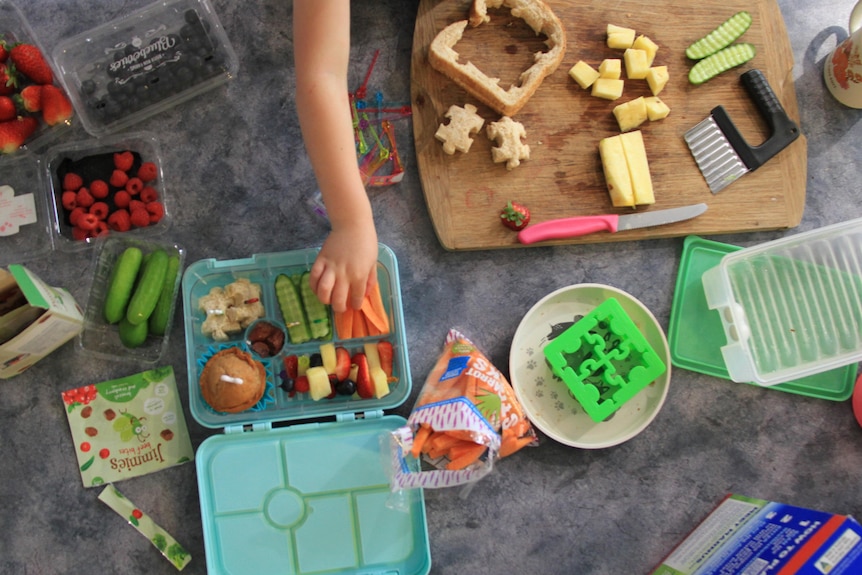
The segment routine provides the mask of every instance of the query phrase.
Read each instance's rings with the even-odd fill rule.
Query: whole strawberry
[[[38,126],[38,121],[35,117],[27,116],[4,122],[0,122],[0,153],[9,154],[16,152],[36,130]]]
[[[31,84],[22,89],[20,93],[16,97],[16,99],[24,110],[31,113],[41,111],[42,86],[37,84]]]
[[[510,201],[500,214],[503,225],[512,230],[518,231],[526,227],[530,220],[530,211],[526,206],[517,202]]]
[[[0,121],[8,121],[16,118],[17,114],[17,110],[15,102],[10,96],[0,96]]]
[[[73,111],[71,103],[63,91],[59,88],[51,84],[46,84],[42,86],[41,95],[41,107],[43,119],[50,127],[67,121],[72,117]]]
[[[10,69],[5,63],[0,63],[0,95],[9,95],[14,93],[17,88],[17,79],[14,70]]]
[[[35,83],[45,85],[53,83],[53,72],[37,46],[25,43],[21,43],[12,47],[9,53],[9,58],[19,72]]]

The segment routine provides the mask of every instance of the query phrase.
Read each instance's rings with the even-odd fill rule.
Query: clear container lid
[[[708,307],[719,311],[727,343],[721,349],[731,379],[738,382],[754,382],[764,385],[774,385],[851,364],[862,359],[862,219],[856,219],[784,238],[727,254],[718,265],[704,273],[702,279]]]
[[[49,254],[53,248],[50,213],[45,189],[40,158],[31,153],[24,151],[12,155],[0,157],[0,267],[13,263],[23,263]]]
[[[239,62],[209,0],[170,0],[152,3],[130,14],[99,27],[60,42],[53,51],[53,59],[85,129],[96,137],[122,129],[218,86],[236,76]]]

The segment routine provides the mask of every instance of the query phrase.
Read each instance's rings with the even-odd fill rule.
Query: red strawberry
[[[284,357],[283,362],[285,371],[288,377],[295,380],[298,376],[298,357],[295,355],[291,355]]]
[[[9,95],[14,93],[17,88],[17,78],[14,72],[14,69],[9,68],[6,64],[0,62],[0,95]]]
[[[73,111],[71,103],[63,91],[59,87],[47,84],[42,87],[41,95],[42,115],[44,121],[50,126],[66,122],[72,117]]]
[[[0,40],[0,62],[6,62],[8,58],[9,54],[8,48],[6,43],[4,40]]]
[[[393,380],[393,373],[394,353],[392,343],[385,340],[380,340],[377,345],[378,355],[380,359],[381,367],[390,381]]]
[[[22,89],[18,96],[18,100],[23,108],[29,112],[39,112],[42,108],[42,86],[37,84],[29,85]]]
[[[530,210],[525,206],[517,202],[510,201],[500,214],[503,225],[512,230],[518,231],[526,227],[530,220]]]
[[[310,391],[310,386],[307,375],[296,376],[295,382],[294,389],[297,393],[306,393]]]
[[[370,374],[367,358],[364,353],[356,353],[352,359],[352,363],[357,366],[356,382],[356,390],[359,396],[366,399],[374,397],[374,386]]]
[[[344,348],[340,346],[336,348],[336,365],[334,374],[338,382],[343,381],[349,377],[351,366],[351,358],[349,352]]]
[[[0,121],[6,121],[14,119],[17,117],[17,110],[16,105],[13,99],[7,96],[0,96]]]
[[[0,153],[10,154],[18,150],[35,131],[38,126],[38,120],[33,117],[19,117],[19,118],[5,122],[0,123]]]
[[[53,72],[37,46],[30,44],[23,43],[13,46],[9,53],[9,58],[15,66],[18,71],[37,84],[49,85],[53,83]]]
[[[127,151],[116,153],[114,153],[114,164],[116,169],[124,172],[128,172],[132,168],[134,161],[134,157],[131,151]]]

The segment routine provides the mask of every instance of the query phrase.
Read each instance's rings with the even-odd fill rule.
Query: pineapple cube
[[[629,28],[608,24],[607,27],[607,47],[614,49],[624,49],[631,48],[634,42],[636,33],[635,30]]]
[[[669,74],[666,66],[657,66],[649,68],[645,78],[654,97],[658,95],[669,81]]]
[[[629,79],[645,79],[650,69],[647,59],[647,53],[643,50],[631,48],[625,50],[624,58],[626,69],[626,74]]]
[[[621,77],[621,59],[604,59],[599,66],[599,78],[618,79]]]
[[[332,393],[332,389],[329,378],[325,368],[321,366],[309,367],[306,374],[308,378],[310,396],[312,400],[317,401],[326,397]]]
[[[320,345],[320,352],[323,366],[327,374],[335,373],[336,363],[336,352],[334,343],[328,342]]]
[[[621,132],[626,132],[635,129],[643,123],[648,120],[648,111],[644,97],[639,97],[616,106],[613,110],[614,115],[618,123]]]
[[[647,111],[648,119],[651,121],[661,120],[668,116],[670,111],[669,107],[659,97],[654,96],[644,98]]]
[[[368,364],[370,370],[381,367],[381,362],[376,342],[369,343],[365,343],[363,348]]]
[[[582,89],[586,89],[590,87],[600,75],[599,72],[587,63],[581,60],[576,63],[568,72],[570,76]]]
[[[390,393],[388,378],[386,374],[380,366],[376,368],[370,369],[369,373],[374,387],[374,397],[378,399],[384,397]]]
[[[632,48],[644,50],[647,54],[648,65],[651,66],[654,61],[657,52],[659,48],[658,45],[649,38],[643,35],[639,35],[632,44]]]
[[[610,100],[615,100],[622,96],[624,85],[624,81],[620,79],[600,78],[593,83],[592,88],[591,95],[597,97]]]
[[[641,131],[626,132],[620,135],[630,178],[635,205],[655,204],[655,200],[647,156]]]
[[[612,136],[599,141],[599,150],[607,187],[613,207],[635,207],[634,197],[624,151],[620,136]]]

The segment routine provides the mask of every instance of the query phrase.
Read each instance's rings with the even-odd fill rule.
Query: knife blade
[[[620,215],[616,214],[608,214],[563,218],[542,222],[528,226],[518,233],[518,239],[523,244],[527,244],[556,239],[563,239],[582,236],[602,231],[613,233],[646,227],[658,226],[686,220],[699,216],[707,210],[707,205],[702,203],[670,209],[649,211],[644,213]]]

